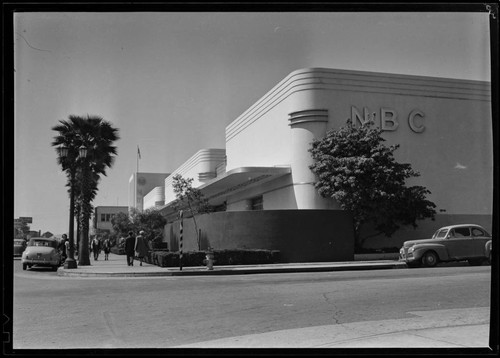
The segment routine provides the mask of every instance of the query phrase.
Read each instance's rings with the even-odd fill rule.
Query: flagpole
[[[135,187],[134,200],[134,206],[137,210],[138,209],[137,202],[137,185],[139,169],[139,146],[137,146],[136,161],[136,173],[134,183]]]

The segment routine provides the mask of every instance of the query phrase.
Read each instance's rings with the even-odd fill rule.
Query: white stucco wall
[[[162,186],[157,186],[152,190],[143,198],[143,202],[144,210],[151,209],[149,208],[153,208],[156,206],[164,205],[164,187]]]
[[[398,161],[411,164],[422,175],[408,184],[426,186],[432,193],[428,198],[436,203],[438,212],[443,209],[448,214],[492,214],[493,160],[491,105],[491,89],[489,83],[483,82],[326,69],[304,69],[292,72],[226,128],[227,170],[244,166],[262,166],[291,165],[295,199],[284,200],[285,191],[265,194],[264,208],[279,208],[283,203],[283,208],[298,200],[298,208],[322,208],[331,204],[316,198],[304,203],[300,196],[306,197],[312,195],[311,185],[305,184],[308,151],[307,138],[319,135],[317,129],[307,129],[303,125],[289,126],[289,115],[294,112],[316,110],[327,110],[328,120],[324,130],[340,128],[356,112],[362,113],[366,110],[374,119],[377,126],[383,125],[387,130],[383,135],[388,144],[400,144],[395,154]],[[245,192],[227,201],[235,203],[255,193]],[[408,119],[412,113],[418,113],[413,118],[414,131],[410,127]],[[381,115],[385,115],[386,120],[381,123]],[[418,131],[424,125],[424,131]]]
[[[165,204],[174,201],[176,197],[172,187],[173,177],[178,174],[185,178],[193,178],[192,186],[196,188],[202,185],[209,180],[215,178],[217,171],[217,167],[221,164],[225,162],[226,156],[226,149],[215,149],[211,148],[209,149],[202,149],[197,152],[185,162],[183,164],[164,180],[164,192]]]
[[[168,173],[152,173],[140,172],[138,173],[134,173],[129,180],[129,207],[135,207],[140,211],[144,211],[144,197],[153,189],[158,186],[163,186],[165,178],[170,174]]]

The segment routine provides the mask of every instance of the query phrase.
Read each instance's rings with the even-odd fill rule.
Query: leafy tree
[[[115,214],[113,218],[111,220],[112,226],[114,231],[120,235],[122,237],[128,236],[128,232],[132,231],[136,232],[136,228],[133,223],[130,216],[126,213],[121,212],[116,214]]]
[[[201,244],[200,237],[195,215],[201,213],[207,213],[213,210],[208,201],[200,190],[192,187],[193,178],[183,178],[179,173],[173,177],[173,190],[176,196],[177,200],[174,207],[178,210],[182,209],[186,211],[186,217],[192,216],[196,230],[198,249],[201,250]]]
[[[30,228],[28,224],[26,222],[22,221],[19,221],[14,223],[14,237],[17,239],[26,239],[28,234],[29,234]]]
[[[127,236],[129,231],[132,231],[136,233],[142,230],[146,232],[148,238],[153,239],[162,236],[164,228],[167,222],[166,218],[158,211],[151,209],[145,210],[144,212],[140,212],[136,209],[132,209],[130,215],[123,213],[119,213],[114,216],[111,221],[114,231],[118,233],[122,236]]]
[[[136,226],[138,231],[143,230],[145,231],[147,236],[151,239],[157,238],[158,236],[162,236],[164,228],[167,223],[166,219],[159,211],[152,209],[148,209],[142,212],[136,212],[133,217],[133,221]]]
[[[342,209],[351,211],[353,215],[356,249],[360,249],[368,238],[383,234],[389,237],[403,225],[411,225],[416,228],[416,221],[428,218],[434,220],[435,212],[435,204],[425,198],[431,192],[424,187],[420,186],[406,186],[406,180],[421,175],[412,169],[410,164],[403,164],[396,162],[393,155],[394,151],[398,149],[400,145],[384,146],[381,129],[371,128],[372,123],[368,122],[356,128],[351,121],[347,121],[347,126],[341,128],[337,131],[330,130],[323,139],[313,141],[310,151],[315,163],[309,167],[317,175],[318,180],[315,186],[321,196],[333,198],[338,202]],[[362,227],[367,224],[371,224],[375,229],[375,233],[361,238]]]
[[[91,203],[97,194],[97,188],[101,175],[106,175],[106,169],[112,167],[118,149],[112,144],[119,138],[117,129],[101,117],[88,115],[84,117],[70,115],[68,120],[62,120],[52,129],[58,133],[51,145],[58,147],[63,146],[68,149],[68,156],[63,157],[59,151],[58,162],[68,176],[70,190],[71,206],[78,205],[80,229],[79,265],[90,265],[89,250],[89,223],[93,208]],[[78,157],[78,150],[82,147],[87,148],[87,157]],[[77,194],[76,200],[73,199]]]

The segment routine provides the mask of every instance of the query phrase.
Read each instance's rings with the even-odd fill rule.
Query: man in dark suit
[[[125,240],[125,251],[127,258],[127,262],[128,266],[133,266],[134,257],[135,245],[135,237],[132,231],[131,230]]]

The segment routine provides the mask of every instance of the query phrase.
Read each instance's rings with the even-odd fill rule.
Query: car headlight
[[[412,253],[414,250],[414,246],[413,246],[408,249],[408,253]]]

